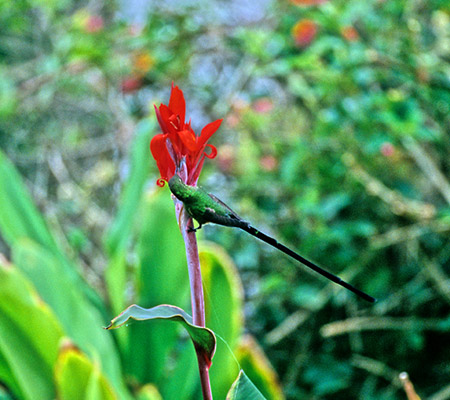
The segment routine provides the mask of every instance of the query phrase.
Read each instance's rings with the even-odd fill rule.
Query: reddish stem
[[[183,203],[175,199],[175,206],[177,217],[182,235],[185,242],[188,269],[191,293],[191,304],[192,308],[193,324],[201,327],[205,327],[205,309],[203,289],[199,256],[197,242],[195,232],[188,232],[188,228],[193,226],[193,221],[185,211]],[[204,350],[195,346],[199,369],[201,385],[204,400],[212,400],[212,395],[209,374],[209,366],[205,357]]]

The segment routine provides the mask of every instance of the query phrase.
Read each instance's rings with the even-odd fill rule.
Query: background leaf
[[[54,398],[55,394],[52,381],[53,367],[57,357],[59,343],[64,334],[63,329],[48,306],[41,300],[30,283],[16,267],[12,266],[0,265],[0,359],[2,363],[0,370],[0,379],[7,384],[17,398],[29,399],[44,398]]]
[[[241,370],[236,380],[233,384],[227,396],[226,400],[245,400],[243,399],[252,400],[261,400],[265,399],[264,397],[258,390],[245,374],[243,370]]]
[[[106,249],[110,259],[106,272],[106,281],[108,286],[109,296],[114,313],[117,313],[124,308],[126,280],[127,277],[126,272],[127,264],[126,260],[127,248],[130,244],[132,229],[137,217],[136,209],[139,209],[142,199],[149,165],[148,148],[148,144],[155,127],[155,122],[152,120],[143,120],[137,127],[130,154],[130,169],[129,176],[120,199],[116,216],[107,233],[104,241]]]
[[[162,304],[171,304],[183,308],[189,301],[189,288],[184,244],[180,234],[168,188],[163,188],[147,194],[143,200],[142,207],[139,211],[137,231],[138,239],[136,247],[138,263],[135,273],[136,297],[134,301],[147,308]],[[126,366],[129,373],[144,382],[160,383],[166,378],[168,358],[178,341],[180,331],[178,326],[169,324],[159,321],[153,321],[151,330],[144,324],[132,324],[128,330],[126,354]],[[136,353],[135,348],[152,348],[153,356],[148,358],[144,351]]]
[[[91,357],[99,360],[102,369],[111,380],[120,394],[126,399],[126,391],[122,378],[118,355],[112,339],[102,328],[104,321],[102,315],[84,296],[77,286],[68,278],[60,273],[60,259],[50,252],[31,241],[22,240],[13,249],[15,263],[21,266],[27,275],[32,279],[42,298],[52,309],[72,341]]]
[[[210,373],[213,395],[219,398],[224,398],[238,370],[238,366],[232,352],[237,344],[242,331],[243,318],[242,309],[242,289],[240,280],[233,262],[221,248],[211,243],[201,242],[199,252],[205,296],[206,320],[206,325],[219,335],[216,354]]]
[[[76,349],[70,348],[63,349],[59,355],[55,369],[58,398],[62,400],[113,400],[118,398],[113,389],[102,374],[98,366],[94,364],[84,355]]]

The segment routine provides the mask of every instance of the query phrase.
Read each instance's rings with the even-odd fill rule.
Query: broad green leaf
[[[105,240],[105,247],[110,257],[109,263],[105,275],[109,296],[114,313],[118,313],[124,306],[124,297],[126,281],[126,254],[127,246],[129,242],[133,225],[138,215],[137,211],[142,198],[143,190],[147,175],[150,160],[149,145],[151,134],[154,130],[156,124],[151,120],[145,119],[137,126],[130,157],[130,173],[124,188],[119,204],[118,211],[116,217],[108,231]]]
[[[139,303],[146,305],[168,303],[182,307],[188,298],[188,276],[186,264],[185,247],[176,219],[174,206],[169,189],[166,187],[162,189],[159,188],[146,196],[140,216],[140,232],[138,246],[139,263],[138,280]],[[164,285],[158,284],[164,281]]]
[[[74,343],[93,359],[100,359],[102,369],[114,385],[123,398],[127,395],[123,383],[119,357],[112,337],[103,330],[104,319],[96,307],[92,305],[70,278],[61,273],[59,266],[60,259],[34,242],[27,240],[21,240],[13,247],[14,260],[24,271],[34,283],[44,301],[52,308],[68,335]]]
[[[160,385],[164,400],[177,400],[181,397],[186,399],[195,398],[199,398],[200,394],[200,389],[197,357],[192,350],[191,342],[187,337],[184,343],[177,343],[176,352],[176,362],[173,370],[170,370],[165,379]]]
[[[87,358],[85,355],[75,348],[70,347],[66,349],[63,349],[59,356],[55,369],[55,377],[58,396],[59,400],[116,400],[118,398],[110,384],[102,374],[98,365]]]
[[[227,395],[226,400],[263,400],[266,398],[258,390],[245,374],[242,369],[239,373],[238,377],[230,389]]]
[[[74,266],[60,250],[48,229],[41,215],[35,206],[17,170],[1,151],[0,153],[0,230],[6,242],[12,247],[19,241],[28,238],[39,244],[59,258],[58,268],[59,270],[59,275],[64,275],[68,277],[83,291],[90,301],[103,311],[104,309],[103,303],[93,289],[88,286],[81,277]],[[17,265],[20,269],[23,265]]]
[[[250,335],[246,335],[241,338],[241,342],[236,351],[236,355],[242,369],[246,371],[246,373],[251,380],[268,400],[282,400],[285,398],[280,386],[275,372],[269,361],[254,339]]]
[[[193,325],[192,317],[183,310],[178,307],[167,305],[162,305],[147,309],[141,307],[136,305],[131,305],[118,316],[112,320],[110,324],[106,329],[115,329],[125,324],[131,319],[138,321],[144,321],[158,319],[166,319],[176,321],[182,324],[187,331],[196,347],[203,349],[209,363],[210,363],[214,354],[216,345],[216,340],[213,332],[209,329]]]
[[[151,156],[149,150],[149,144],[151,136],[155,128],[155,124],[153,120],[142,120],[136,128],[136,134],[133,143],[130,156],[130,173],[119,201],[119,208],[116,217],[108,231],[105,240],[105,245],[109,254],[125,248],[133,225],[133,221],[136,217],[136,211],[140,202],[144,185],[148,175],[148,169]]]
[[[20,238],[28,237],[45,247],[57,251],[57,246],[46,225],[41,215],[33,203],[28,192],[22,182],[22,178],[13,165],[1,151],[0,154],[0,229],[6,242],[11,245]]]
[[[15,379],[13,372],[10,368],[7,360],[0,351],[0,381],[2,381],[4,386],[8,387],[10,392],[13,393],[19,393],[21,392],[20,388]],[[2,399],[1,395],[0,399]],[[1,390],[1,385],[0,388]]]
[[[138,242],[136,252],[138,256],[138,267],[136,271],[136,287],[137,297],[135,302],[146,308],[159,304],[170,304],[184,308],[189,302],[189,281],[186,264],[185,248],[175,216],[174,206],[169,189],[166,187],[162,189],[158,188],[144,197],[138,217]],[[149,331],[145,325],[139,324],[133,324],[127,331],[128,341],[125,360],[127,372],[141,382],[152,382],[161,387],[161,382],[166,374],[169,360],[179,339],[180,328],[174,324],[167,324],[161,321],[155,321]],[[152,349],[152,357],[148,357],[145,351],[136,353],[135,348]]]
[[[53,367],[57,358],[59,342],[64,333],[61,326],[48,306],[41,300],[28,280],[17,268],[10,266],[0,266],[0,359],[4,364],[0,369],[0,380],[5,382],[18,398],[28,400],[54,398],[53,375]]]
[[[241,282],[236,268],[227,253],[219,246],[209,243],[201,242],[199,251],[205,293],[206,325],[221,337],[217,345],[217,350],[210,373],[213,396],[217,398],[225,398],[231,384],[234,380],[239,369],[232,352],[237,345],[243,328],[243,298]]]

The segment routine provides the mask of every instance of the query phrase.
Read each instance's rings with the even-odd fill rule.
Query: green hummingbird
[[[177,173],[169,181],[169,187],[174,196],[183,203],[188,214],[200,224],[196,229],[190,227],[189,231],[195,231],[201,228],[203,224],[210,223],[214,223],[220,225],[239,228],[281,251],[330,280],[351,291],[365,300],[374,303],[376,299],[344,281],[342,279],[311,262],[271,237],[260,231],[237,215],[232,209],[215,196],[198,187],[191,186],[184,183]]]

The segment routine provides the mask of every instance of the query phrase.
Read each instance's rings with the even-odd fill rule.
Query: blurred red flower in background
[[[355,41],[359,39],[359,35],[357,30],[352,26],[346,26],[341,29],[341,35],[348,41]]]
[[[384,142],[381,146],[380,151],[383,156],[388,157],[392,157],[395,153],[395,148],[393,144],[389,142]]]
[[[182,162],[185,162],[186,171],[186,176],[180,175],[187,185],[196,186],[205,158],[214,158],[217,154],[216,148],[207,142],[220,126],[222,119],[217,120],[206,125],[202,130],[200,136],[197,136],[191,127],[191,122],[185,123],[185,100],[182,90],[172,84],[172,90],[168,106],[164,104],[160,104],[159,108],[155,106],[155,111],[162,133],[153,137],[150,144],[150,148],[153,156],[156,161],[161,177],[157,182],[158,186],[163,186],[174,175],[177,168],[182,167]],[[211,149],[209,154],[205,151],[207,146]]]
[[[262,114],[269,113],[273,108],[273,103],[271,99],[266,97],[265,98],[261,98],[255,101],[252,105],[253,110],[258,113]]]
[[[130,76],[125,78],[121,81],[121,83],[120,88],[122,92],[122,93],[127,94],[132,93],[138,90],[142,87],[143,83],[142,79],[139,77]]]
[[[312,6],[321,4],[326,2],[328,0],[291,0],[292,3],[299,6]]]
[[[103,30],[104,26],[104,22],[102,16],[96,15],[90,15],[87,19],[85,23],[85,26],[86,32],[91,33],[95,33],[100,31]]]
[[[297,46],[302,47],[306,47],[312,42],[316,35],[318,30],[317,24],[313,20],[307,19],[302,19],[296,23],[292,29],[292,35],[294,39]]]

